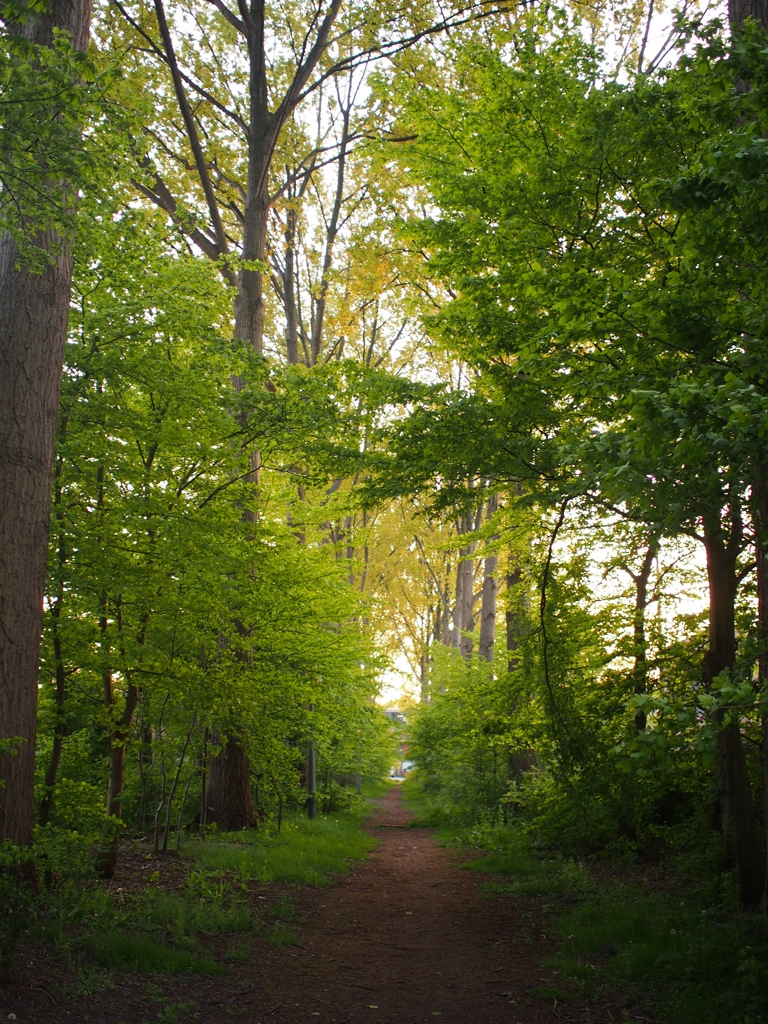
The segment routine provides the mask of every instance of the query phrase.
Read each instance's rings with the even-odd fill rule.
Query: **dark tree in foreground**
[[[37,232],[31,241],[44,266],[31,269],[20,258],[18,237],[7,231],[0,239],[0,476],[2,495],[0,506],[0,839],[26,845],[31,839],[33,824],[33,778],[39,651],[48,542],[54,442],[68,313],[72,270],[71,245],[53,227]],[[49,13],[5,27],[10,34],[22,35],[37,46],[53,47],[56,29],[69,32],[74,48],[84,54],[89,42],[91,0],[53,0]],[[48,180],[48,188],[60,205],[66,206],[68,189],[64,180]],[[56,109],[37,110],[37,115],[56,121]],[[35,156],[42,164],[47,156],[41,152]]]

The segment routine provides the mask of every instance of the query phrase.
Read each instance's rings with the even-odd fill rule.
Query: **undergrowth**
[[[296,814],[286,818],[279,830],[274,822],[248,832],[221,835],[212,829],[204,840],[189,842],[179,870],[172,871],[173,888],[160,884],[160,871],[155,871],[142,888],[104,887],[83,863],[76,874],[65,876],[66,859],[59,859],[53,885],[36,897],[27,889],[20,890],[29,896],[26,903],[17,900],[22,927],[6,928],[14,942],[27,933],[54,944],[70,962],[74,973],[97,966],[108,971],[118,969],[145,974],[226,973],[223,961],[237,962],[249,956],[251,934],[277,947],[297,944],[298,910],[289,895],[252,892],[265,883],[286,883],[290,885],[326,885],[369,852],[377,842],[359,828],[369,804],[358,797],[350,810],[310,821]],[[217,960],[207,954],[205,939],[215,935],[234,937]],[[4,877],[10,886],[13,879],[8,872]]]
[[[559,971],[558,985],[541,988],[538,994],[561,1003],[613,997],[618,989],[628,1005],[646,1006],[664,1024],[768,1024],[768,930],[764,918],[740,912],[732,874],[713,867],[712,851],[700,851],[712,839],[704,834],[681,834],[679,848],[670,843],[667,856],[656,875],[640,871],[626,859],[615,862],[572,858],[537,843],[537,835],[522,821],[507,828],[482,821],[462,827],[452,822],[413,774],[402,787],[406,805],[421,823],[435,826],[437,841],[474,848],[481,855],[463,865],[465,869],[489,875],[479,885],[486,896],[519,899],[538,897],[537,909],[552,916],[551,927],[560,937],[559,949],[545,963]]]

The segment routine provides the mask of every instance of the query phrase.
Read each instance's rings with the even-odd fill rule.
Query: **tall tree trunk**
[[[71,246],[49,231],[37,237],[36,245],[53,255],[51,265],[38,275],[17,266],[19,254],[15,241],[6,234],[0,241],[0,476],[3,492],[0,511],[0,741],[11,741],[12,751],[0,747],[0,839],[24,845],[31,841],[34,818],[34,755],[39,651],[47,554],[54,442],[67,324],[72,271]],[[14,29],[39,45],[51,46],[56,29],[68,31],[77,50],[87,50],[91,13],[90,0],[53,0],[49,12]]]
[[[508,566],[506,578],[506,605],[505,618],[507,662],[507,671],[511,673],[517,668],[519,643],[523,632],[523,615],[520,608],[519,588],[522,581],[522,572],[521,567],[511,564],[511,558]]]
[[[312,327],[311,352],[313,366],[319,361],[322,349],[328,288],[330,284],[330,273],[333,260],[334,248],[338,234],[344,194],[345,174],[350,125],[351,107],[352,102],[349,96],[342,106],[342,136],[340,142],[337,170],[336,186],[330,219],[326,225],[326,236],[321,278],[317,294],[314,298],[314,314]],[[351,90],[351,77],[349,86]]]
[[[54,476],[54,514],[59,527],[57,550],[59,577],[56,596],[51,610],[51,625],[54,653],[55,675],[55,706],[56,710],[51,757],[45,776],[44,792],[40,802],[38,821],[41,826],[49,824],[53,802],[53,796],[67,730],[65,713],[66,695],[66,673],[61,640],[61,620],[65,594],[63,579],[64,569],[67,559],[67,549],[62,520],[62,489],[61,485],[62,459],[61,454],[56,461]],[[64,415],[59,420],[59,445],[65,441],[68,418]]]
[[[765,700],[768,693],[768,463],[759,459],[753,469],[754,484],[752,490],[753,516],[757,570],[758,612],[758,656],[760,691],[761,698]],[[763,763],[763,837],[766,854],[764,890],[761,903],[763,912],[768,915],[768,705],[764,704],[762,713]]]
[[[635,604],[633,616],[633,650],[634,656],[633,677],[633,691],[637,696],[647,692],[648,676],[647,643],[645,624],[648,601],[648,585],[654,560],[658,551],[658,536],[653,536],[649,541],[640,570],[637,574],[624,565],[635,585]],[[642,710],[637,710],[634,719],[635,728],[639,731],[644,731],[646,727],[646,713]]]
[[[234,831],[253,826],[254,818],[251,795],[249,760],[242,744],[235,737],[228,737],[227,741],[216,756],[210,756],[207,792],[207,810],[206,819],[208,823],[214,823],[223,831]],[[212,745],[218,743],[217,731],[212,729],[211,738]]]
[[[263,349],[265,314],[264,277],[262,270],[252,267],[244,267],[239,274],[238,290],[235,300],[235,339],[249,343],[255,352],[261,353]],[[249,191],[246,209],[242,256],[244,261],[266,265],[268,224],[270,203],[266,188],[266,167],[263,172],[264,181],[259,191],[253,194]],[[253,168],[253,177],[258,179],[259,166]]]
[[[480,628],[479,646],[478,651],[481,658],[487,661],[493,661],[493,650],[495,639],[495,630],[498,586],[496,576],[498,565],[498,554],[493,553],[484,559],[482,592],[481,599]],[[498,509],[499,498],[497,494],[492,494],[487,505],[487,519],[491,520]],[[495,535],[488,543],[494,542],[499,538]]]
[[[286,346],[287,362],[292,365],[299,364],[299,320],[297,307],[296,286],[296,270],[295,266],[296,252],[296,210],[290,206],[286,212],[286,225],[284,234],[285,246],[285,267],[283,291],[283,299],[286,321]]]
[[[717,737],[717,781],[722,827],[736,871],[741,899],[746,907],[756,906],[761,899],[764,881],[764,859],[755,819],[752,795],[740,727],[737,719],[720,728]],[[704,683],[710,686],[720,673],[734,667],[736,658],[735,604],[738,585],[736,566],[741,547],[742,525],[739,512],[733,512],[730,536],[726,537],[719,521],[705,520],[704,532],[709,590],[709,648],[703,662]],[[725,716],[720,711],[715,718],[722,723]]]
[[[451,646],[457,647],[463,656],[467,657],[472,653],[472,637],[465,635],[474,629],[474,589],[475,573],[474,554],[476,543],[469,540],[460,550],[456,578],[456,595],[453,613],[453,629],[451,635]],[[470,537],[476,528],[475,517],[470,512],[461,517],[457,525],[459,534]],[[478,512],[482,516],[482,506]]]
[[[61,642],[60,623],[64,592],[60,592],[55,600],[52,612],[52,623],[55,669],[55,705],[56,711],[51,758],[46,772],[44,791],[40,804],[38,819],[40,826],[49,824],[53,802],[53,795],[67,731],[65,714],[66,694],[66,675]]]

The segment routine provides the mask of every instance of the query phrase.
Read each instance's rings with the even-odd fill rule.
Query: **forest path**
[[[309,893],[302,907],[306,918],[299,937],[303,948],[282,951],[283,971],[273,962],[260,980],[274,1000],[266,1004],[275,1008],[264,1015],[263,988],[259,993],[260,1008],[242,1019],[287,1024],[332,1024],[372,1022],[379,1024],[533,1024],[553,1020],[551,1000],[534,996],[533,989],[555,980],[550,971],[540,966],[541,958],[552,952],[554,943],[543,934],[535,909],[525,902],[480,897],[476,873],[461,869],[451,852],[436,845],[428,829],[408,827],[412,816],[405,810],[399,786],[376,802],[378,811],[365,825],[381,842],[371,856],[331,888]]]
[[[541,963],[557,949],[561,939],[543,934],[553,919],[541,899],[485,898],[478,888],[482,878],[458,864],[455,852],[438,846],[428,829],[412,827],[398,786],[375,803],[375,813],[363,825],[381,844],[344,877],[325,887],[274,885],[252,892],[255,901],[281,898],[296,909],[302,922],[297,931],[298,946],[276,946],[257,935],[209,935],[203,949],[228,962],[226,975],[146,975],[81,967],[49,943],[33,943],[13,972],[10,988],[0,978],[0,1022],[16,1019],[17,1024],[365,1024],[546,1024],[617,1021],[617,1007],[571,1004],[565,1008],[536,992],[560,989],[556,972]],[[170,860],[163,868],[172,887],[183,888],[189,865]],[[144,887],[155,864],[139,858],[138,887]],[[119,884],[130,885],[132,867],[124,856]],[[241,953],[234,958],[228,954],[233,941]]]

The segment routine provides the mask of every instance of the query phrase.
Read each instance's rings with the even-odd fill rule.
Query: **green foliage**
[[[106,785],[109,750],[126,747],[123,817],[143,830],[154,817],[157,844],[164,848],[200,805],[201,765],[234,732],[248,748],[258,815],[301,802],[300,769],[310,740],[317,750],[321,806],[330,810],[348,804],[350,791],[335,780],[362,772],[382,776],[391,762],[386,721],[372,704],[378,662],[361,625],[363,604],[346,579],[346,568],[323,543],[300,544],[284,512],[294,495],[290,478],[264,471],[258,497],[259,517],[242,515],[257,499],[249,477],[255,443],[263,462],[280,467],[311,429],[323,433],[333,404],[323,390],[329,376],[273,372],[265,360],[229,342],[231,303],[214,266],[179,250],[180,238],[158,215],[135,209],[121,210],[91,199],[91,215],[78,235],[74,301],[59,423],[37,756],[41,776],[53,756],[56,728],[66,732],[53,798],[53,825],[70,828],[79,814],[98,816]],[[134,697],[137,706],[126,727],[121,720]],[[237,395],[230,384],[235,377],[243,383]]]
[[[659,855],[697,815],[710,815],[714,801],[712,770],[722,722],[737,721],[744,736],[759,745],[764,684],[756,683],[757,628],[754,598],[746,590],[737,606],[739,645],[726,671],[701,672],[708,643],[702,617],[678,615],[650,623],[647,607],[663,600],[663,569],[647,579],[643,607],[638,610],[638,537],[661,539],[662,558],[690,540],[705,543],[711,564],[728,543],[732,593],[751,571],[744,522],[749,498],[760,490],[768,409],[765,367],[765,111],[766,53],[764,32],[751,24],[726,45],[721,26],[690,27],[676,63],[642,76],[611,78],[601,54],[564,17],[529,23],[508,49],[493,40],[454,46],[452,75],[400,95],[399,129],[414,140],[401,148],[401,162],[430,214],[404,223],[403,236],[427,255],[430,284],[448,296],[426,325],[439,346],[470,367],[468,384],[452,393],[428,396],[390,430],[386,455],[407,494],[426,484],[440,487],[433,508],[464,508],[477,477],[500,481],[540,515],[523,568],[529,605],[512,672],[436,656],[430,701],[413,726],[413,748],[425,790],[449,816],[494,824],[515,814],[538,842],[576,854]],[[619,567],[635,584],[635,594],[603,585]],[[514,773],[513,757],[529,749],[533,754],[524,772]],[[760,782],[759,757],[746,756],[753,783]],[[753,502],[756,544],[764,544]]]
[[[98,125],[107,136],[105,116],[109,107],[106,95],[116,76],[115,67],[98,68],[90,57],[74,49],[67,33],[56,32],[52,46],[35,45],[23,36],[6,31],[0,34],[0,116],[2,120],[2,157],[0,161],[0,181],[3,195],[0,204],[0,230],[12,234],[19,247],[21,261],[34,272],[41,272],[58,253],[40,244],[39,232],[53,231],[63,238],[73,235],[75,208],[72,198],[79,190],[93,185],[99,164],[108,161],[106,140],[92,131]],[[32,6],[24,5],[15,17],[29,18]]]

